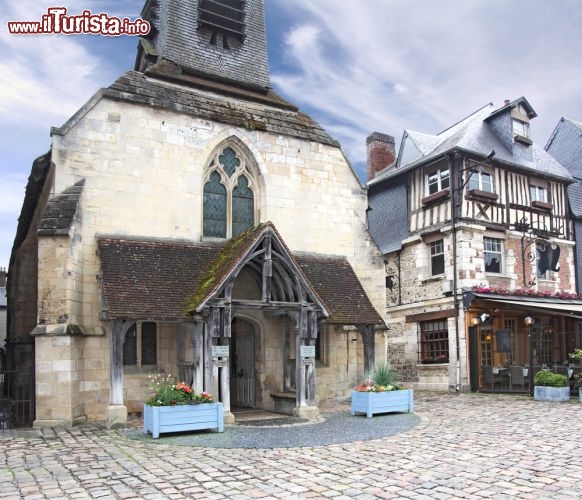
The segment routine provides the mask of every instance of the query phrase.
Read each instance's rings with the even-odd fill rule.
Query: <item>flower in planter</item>
[[[403,389],[394,382],[395,376],[385,363],[381,363],[376,366],[369,379],[365,383],[355,387],[355,391],[360,392],[383,392],[400,390]]]
[[[209,393],[204,391],[200,394],[196,394],[188,384],[178,381],[170,375],[165,376],[161,374],[157,374],[151,378],[150,388],[152,391],[152,395],[145,403],[150,406],[167,406],[186,405],[212,403],[213,399]]]

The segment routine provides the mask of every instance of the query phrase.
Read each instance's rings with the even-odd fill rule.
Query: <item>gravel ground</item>
[[[321,415],[314,422],[301,419],[293,424],[293,419],[278,419],[275,426],[262,423],[226,426],[223,433],[203,431],[196,432],[163,434],[156,440],[145,434],[142,429],[130,429],[126,431],[130,439],[142,440],[167,445],[213,448],[240,448],[263,449],[323,446],[371,440],[394,435],[411,429],[420,423],[420,417],[412,413],[397,413],[377,415],[369,419],[364,415],[351,416],[350,412],[334,412]]]

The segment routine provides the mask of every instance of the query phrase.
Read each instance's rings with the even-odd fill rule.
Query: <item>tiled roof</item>
[[[193,295],[199,286],[206,271],[220,252],[220,247],[182,242],[125,239],[117,238],[98,238],[98,245],[101,268],[102,287],[109,316],[113,319],[176,320],[185,317],[185,307],[187,299]]]
[[[223,245],[162,240],[147,240],[113,237],[98,237],[102,286],[109,317],[113,319],[144,319],[164,321],[177,321],[189,318],[189,314],[220,290],[225,280],[267,230],[275,230],[271,223],[265,223]],[[345,258],[320,255],[290,255],[316,297],[330,314],[326,321],[336,324],[382,324],[382,319],[372,306],[351,266]]]
[[[371,304],[353,269],[347,260],[342,257],[319,255],[295,254],[295,258],[310,283],[317,292],[331,312],[331,316],[326,320],[330,323],[350,325],[365,324],[382,324],[383,320]]]

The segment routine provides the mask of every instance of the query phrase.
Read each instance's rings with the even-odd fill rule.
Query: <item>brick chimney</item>
[[[6,268],[0,268],[0,288],[6,287],[6,277],[7,275]]]
[[[395,160],[395,144],[394,137],[389,135],[377,132],[374,132],[366,138],[367,152],[367,180],[370,181],[375,178],[378,172],[393,164]]]

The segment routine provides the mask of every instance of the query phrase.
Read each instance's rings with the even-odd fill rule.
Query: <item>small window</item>
[[[548,191],[546,187],[538,186],[534,185],[530,185],[530,194],[532,202],[537,201],[545,203],[548,203]]]
[[[530,138],[530,130],[529,123],[518,119],[513,117],[512,121],[513,133],[514,137],[516,135],[527,138]]]
[[[502,273],[502,240],[497,238],[483,237],[484,247],[485,272],[492,273]]]
[[[474,171],[470,173],[468,185],[468,190],[478,190],[486,192],[493,193],[493,177],[490,173],[478,171]]]
[[[430,251],[431,275],[434,276],[444,274],[445,270],[444,241],[441,239],[430,243]]]
[[[449,350],[448,327],[447,318],[434,321],[428,321],[420,323],[420,330],[419,361],[424,364],[445,363],[449,363]]]
[[[450,183],[449,173],[449,169],[437,169],[429,172],[427,176],[428,195],[433,194],[448,188]]]
[[[123,362],[124,366],[132,366],[157,365],[157,330],[156,323],[152,322],[142,322],[139,329],[135,323],[130,327],[125,336],[123,347]]]

